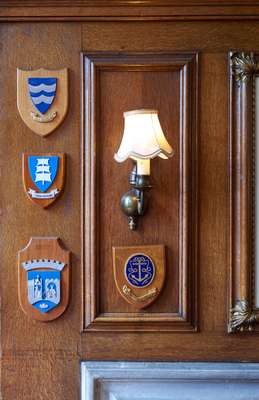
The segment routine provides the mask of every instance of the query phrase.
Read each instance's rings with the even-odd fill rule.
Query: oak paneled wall
[[[58,399],[75,399],[78,394],[79,370],[77,348],[75,341],[79,340],[79,325],[81,301],[77,295],[80,282],[80,129],[80,51],[80,27],[75,24],[56,24],[0,24],[1,56],[5,61],[1,66],[0,82],[1,86],[0,104],[1,126],[1,235],[1,307],[4,311],[1,315],[1,342],[3,362],[2,373],[2,399],[33,399],[37,392],[43,398]],[[60,237],[66,248],[71,250],[72,256],[71,261],[72,283],[69,307],[61,317],[50,323],[35,321],[25,315],[19,305],[18,297],[17,252],[25,247],[31,236],[55,236]],[[21,119],[16,104],[16,71],[18,67],[22,69],[36,69],[43,67],[49,69],[70,68],[69,96],[69,112],[61,126],[47,138],[42,138],[30,130]],[[66,152],[66,185],[63,195],[48,209],[44,209],[32,203],[27,197],[23,187],[22,172],[22,152],[42,153],[57,152]]]
[[[42,399],[61,400],[79,400],[79,360],[122,360],[259,361],[258,337],[257,333],[231,335],[227,333],[230,256],[230,213],[228,119],[228,50],[259,50],[259,25],[254,19],[259,15],[259,8],[256,4],[247,8],[248,15],[241,21],[220,19],[214,8],[214,20],[206,21],[209,5],[205,12],[199,9],[200,18],[192,9],[192,22],[183,19],[166,21],[165,9],[160,17],[161,8],[144,10],[136,7],[134,16],[125,21],[128,9],[121,5],[110,21],[108,17],[110,8],[102,9],[103,16],[94,15],[93,20],[83,21],[83,10],[79,7],[73,10],[68,7],[55,8],[19,7],[1,8],[0,41],[1,70],[0,77],[0,93],[1,209],[0,275],[1,293],[1,392],[3,400],[20,399],[30,400],[39,392]],[[89,293],[83,293],[83,280],[81,214],[82,173],[81,112],[81,87],[80,54],[100,51],[127,52],[199,52],[198,141],[197,161],[199,173],[198,200],[198,260],[197,289],[199,324],[199,332],[106,332],[86,331],[82,333],[82,308]],[[55,321],[45,324],[29,319],[21,310],[18,303],[17,254],[26,244],[31,236],[57,236],[72,253],[72,282],[71,301],[66,312]],[[29,130],[20,118],[16,105],[16,67],[24,69],[36,69],[42,67],[51,69],[70,68],[69,112],[61,126],[47,138],[41,138]],[[67,156],[66,187],[63,194],[49,209],[44,210],[29,202],[22,186],[22,152],[64,152]],[[101,146],[101,154],[111,161],[109,168],[119,174],[119,183],[126,189],[130,162],[120,166],[113,161],[112,153],[119,141],[122,125],[122,118],[116,122],[113,132],[106,111],[100,121],[103,129],[118,135],[109,141],[108,132],[105,138],[106,147]],[[128,225],[119,208],[118,200],[123,188],[116,189],[111,186],[113,206],[123,228]],[[107,91],[116,87],[110,84],[117,74],[112,72],[111,82],[106,73],[101,78],[104,89],[102,104],[108,103]],[[103,298],[100,308],[105,311],[121,307],[114,297],[108,300]],[[166,105],[163,109],[166,131],[175,135],[178,121],[167,120]],[[158,192],[156,183],[151,193],[152,221],[154,225]],[[176,310],[175,293],[168,294],[166,304]],[[161,170],[171,163],[175,165],[176,158],[163,167],[160,160],[154,161],[154,168]],[[109,227],[101,227],[101,235],[109,242]],[[164,309],[162,292],[158,305],[151,306],[160,310]],[[150,225],[148,214],[141,223],[143,229]],[[106,188],[108,183],[103,170],[100,177]],[[107,268],[102,275],[112,285]],[[230,15],[229,9],[222,5],[226,18]],[[174,19],[178,10],[169,7]],[[241,19],[240,9],[231,8]],[[163,71],[161,85],[165,85],[164,76],[169,73]],[[176,181],[172,171],[172,191]],[[171,101],[173,106],[177,106],[177,97]],[[106,214],[106,202],[100,212]],[[166,79],[178,80],[170,74]],[[177,215],[171,217],[177,224]],[[167,94],[168,87],[161,86]],[[175,130],[169,130],[172,122]],[[148,12],[153,17],[148,21]]]
[[[197,113],[198,55],[194,53],[138,53],[126,54],[99,53],[87,54],[83,56],[84,103],[83,107],[85,146],[84,161],[85,181],[84,192],[85,206],[83,211],[84,225],[84,253],[85,299],[83,327],[88,329],[131,330],[196,330],[196,285],[197,223],[196,216],[197,168],[196,127]],[[162,129],[175,151],[174,157],[168,161],[157,159],[151,160],[151,183],[153,187],[149,194],[150,202],[147,212],[144,217],[140,219],[138,228],[134,231],[130,231],[125,217],[120,209],[120,196],[128,189],[128,176],[133,167],[132,160],[122,164],[115,163],[114,155],[120,145],[123,129],[123,112],[142,108],[158,110]],[[162,244],[166,246],[166,283],[158,299],[144,311],[136,313],[133,307],[125,302],[117,291],[113,274],[112,247],[117,246],[147,245]]]

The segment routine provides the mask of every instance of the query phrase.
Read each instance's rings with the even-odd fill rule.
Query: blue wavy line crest
[[[35,77],[33,78],[28,78],[28,85],[30,97],[34,106],[41,114],[45,114],[51,106],[54,100],[56,94],[57,84],[57,78],[45,78]]]

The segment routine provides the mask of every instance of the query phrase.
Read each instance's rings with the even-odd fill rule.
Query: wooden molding
[[[255,240],[254,217],[255,203],[254,199],[255,181],[255,175],[254,170],[255,166],[254,125],[254,121],[255,117],[254,112],[254,94],[255,76],[259,71],[259,67],[255,53],[248,53],[240,52],[238,53],[230,53],[229,59],[230,71],[230,185],[231,201],[230,205],[231,211],[231,260],[230,283],[230,305],[228,329],[229,332],[250,331],[254,329],[259,316],[255,311],[253,305],[254,283],[253,279],[255,266],[254,253]]]
[[[163,20],[232,20],[255,20],[259,19],[259,2],[249,0],[241,2],[240,0],[232,1],[217,0],[213,1],[188,0],[181,2],[178,0],[140,0],[137,2],[133,0],[76,0],[72,2],[68,0],[47,0],[43,3],[38,0],[29,0],[25,1],[13,0],[2,0],[0,7],[0,21],[54,21],[58,20],[65,21],[86,21],[91,20],[106,21]]]
[[[0,7],[31,7],[35,6],[50,7],[67,7],[71,8],[76,6],[81,7],[103,7],[132,6],[130,7],[153,6],[157,7],[162,6],[179,6],[183,5],[187,7],[192,6],[218,6],[222,5],[227,6],[250,5],[259,5],[259,1],[243,0],[244,1],[236,0],[229,1],[221,0],[186,0],[182,1],[176,0],[138,0],[137,5],[135,0],[75,0],[72,5],[70,0],[46,0],[43,5],[39,0],[25,0],[22,2],[18,0],[2,0]]]
[[[197,228],[197,148],[196,123],[198,58],[196,53],[89,53],[82,55],[83,107],[83,147],[82,163],[84,180],[83,185],[83,212],[82,216],[83,254],[83,330],[158,331],[193,331],[197,329],[196,276]],[[101,214],[100,200],[105,207],[105,201],[99,193],[104,193],[100,172],[104,160],[100,159],[103,149],[101,145],[103,140],[100,128],[101,113],[107,112],[101,104],[100,95],[102,89],[102,82],[109,82],[107,75],[110,71],[115,82],[117,74],[126,74],[130,77],[132,73],[148,75],[158,73],[173,74],[173,80],[179,89],[179,116],[179,133],[177,132],[179,171],[178,181],[179,197],[171,201],[178,203],[173,207],[179,212],[178,216],[179,226],[174,228],[177,235],[173,247],[177,248],[178,263],[174,266],[177,272],[174,282],[167,281],[167,285],[175,284],[178,291],[176,306],[178,311],[172,312],[172,306],[168,304],[166,312],[150,312],[148,308],[145,313],[120,309],[120,312],[102,312],[100,304],[107,303],[100,288],[103,276],[100,268],[108,257],[111,261],[106,266],[105,271],[109,271],[112,266],[112,248],[101,247],[104,239],[100,235],[103,224],[122,224],[116,229],[122,229],[121,236],[125,238],[123,242],[115,244],[112,236],[112,245],[143,245],[143,236],[152,234],[148,216],[143,219],[143,232],[135,242],[138,232],[129,234],[127,221],[119,208],[119,196],[113,211],[111,205],[107,211],[113,215]],[[116,144],[109,151],[109,167],[116,168],[113,173],[125,175],[118,164],[113,166],[113,154]],[[108,275],[110,289],[112,294],[117,293],[114,283]],[[113,192],[115,196],[120,195],[120,188],[115,184]],[[113,140],[113,132],[111,131],[108,145],[110,146]],[[159,224],[159,216],[154,215],[154,223]],[[164,289],[158,300],[163,304]],[[171,270],[173,265],[167,265],[167,269]],[[165,211],[169,204],[163,205]],[[162,226],[158,229],[170,229]],[[176,95],[170,91],[170,96]],[[157,238],[159,244],[162,238]],[[114,284],[115,292],[111,288]],[[120,91],[119,86],[116,95]],[[101,80],[103,73],[105,77]],[[127,184],[127,174],[125,180]]]

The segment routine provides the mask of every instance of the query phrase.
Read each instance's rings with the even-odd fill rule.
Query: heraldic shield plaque
[[[17,106],[21,117],[27,126],[33,131],[41,136],[45,136],[49,134],[57,128],[61,124],[65,117],[68,109],[68,71],[66,68],[59,70],[47,70],[42,68],[34,71],[25,71],[17,68]]]
[[[62,247],[59,239],[54,237],[38,238],[33,236],[25,248],[18,253],[18,258],[19,301],[23,311],[32,318],[41,321],[51,321],[57,318],[64,312],[68,305],[70,288],[70,252],[66,250]]]
[[[113,247],[113,260],[114,276],[117,288],[121,296],[129,303],[139,310],[149,306],[151,304],[156,300],[162,290],[165,278],[165,249],[163,245],[154,245],[152,246],[141,246],[119,247]]]
[[[61,193],[63,189],[65,177],[65,153],[55,153],[33,154],[23,153],[23,177],[24,189],[30,200],[44,208],[48,207],[52,203],[54,202]]]

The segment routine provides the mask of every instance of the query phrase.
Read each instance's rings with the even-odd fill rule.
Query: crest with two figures
[[[26,247],[19,252],[18,257],[18,265],[19,299],[21,307],[26,314],[34,319],[41,321],[50,321],[56,319],[64,312],[68,305],[69,300],[70,276],[70,253],[62,245],[59,239],[55,237],[32,237]]]

